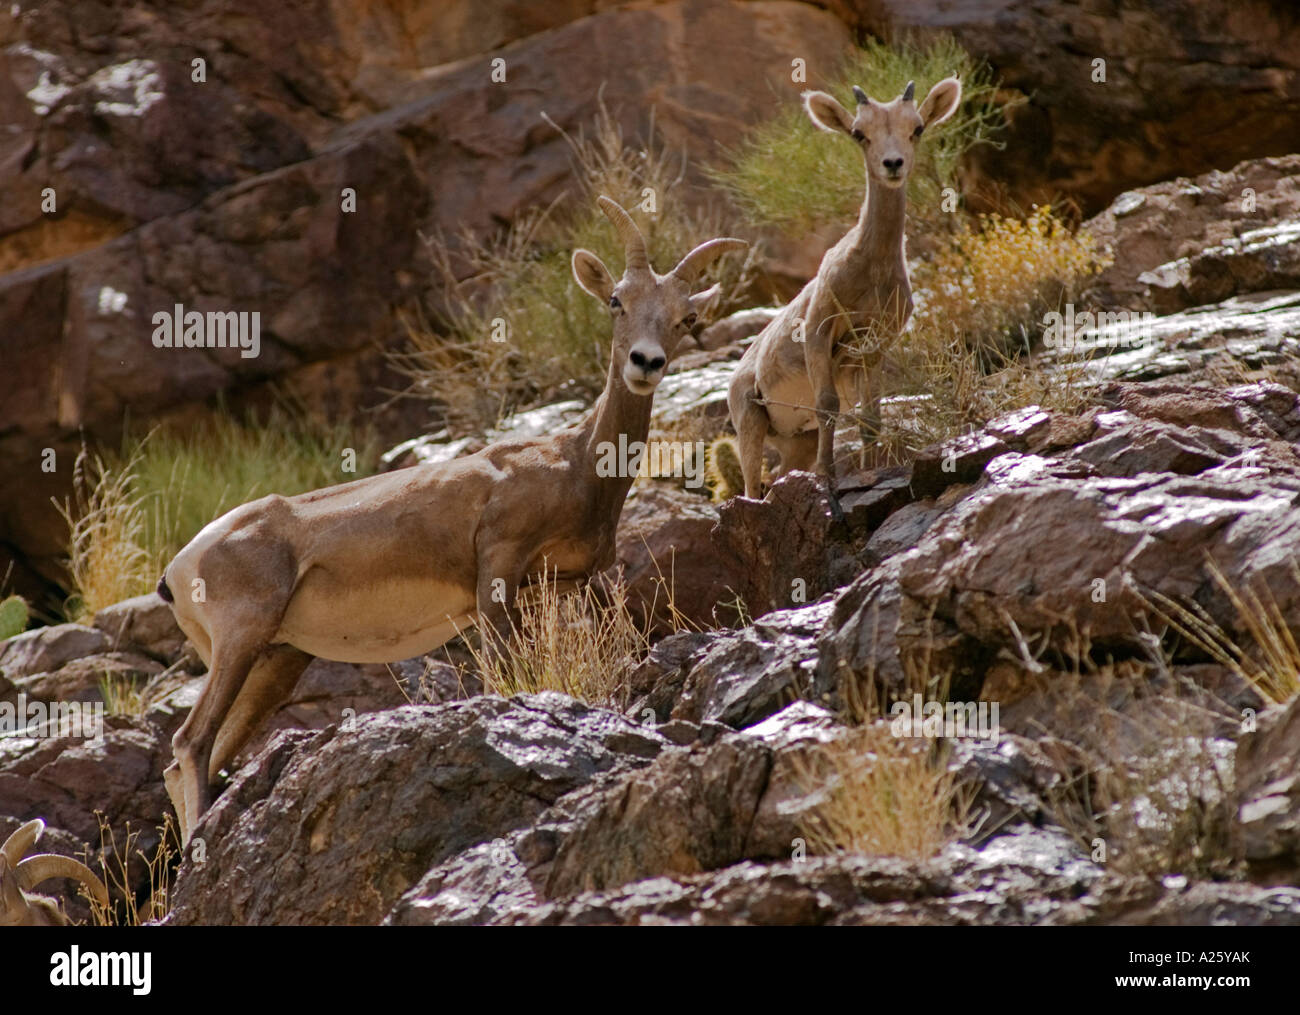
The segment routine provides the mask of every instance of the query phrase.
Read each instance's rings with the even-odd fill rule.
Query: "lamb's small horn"
[[[45,827],[44,820],[37,818],[23,825],[7,838],[0,850],[8,861],[10,868],[16,868],[26,854],[42,836]]]
[[[618,203],[601,194],[598,198],[598,203],[604,213],[614,225],[625,247],[625,270],[649,270],[648,256],[645,238],[630,215]]]
[[[690,284],[694,283],[703,270],[718,257],[729,251],[747,249],[749,244],[745,240],[734,238],[714,238],[698,246],[686,254],[670,274]]]
[[[914,100],[915,86],[915,81],[909,81],[903,93],[902,98],[905,102]]]
[[[868,104],[869,100],[868,96],[862,88],[856,85],[854,85],[852,89],[856,100],[859,105],[863,105]]]
[[[19,887],[25,891],[30,891],[43,882],[52,878],[70,878],[84,884],[98,903],[106,907],[110,900],[103,882],[85,865],[73,858],[56,854],[40,854],[30,857],[17,865],[16,872]]]

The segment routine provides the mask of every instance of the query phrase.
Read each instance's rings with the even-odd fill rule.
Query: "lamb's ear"
[[[691,296],[689,300],[694,311],[702,318],[712,303],[718,296],[721,291],[721,284],[715,284],[709,288]]]
[[[954,77],[948,77],[934,85],[920,106],[918,111],[926,128],[948,119],[956,110],[961,100],[962,90],[960,81]]]
[[[815,126],[825,131],[851,134],[854,117],[832,96],[821,91],[808,91],[803,94],[804,108]]]
[[[572,268],[574,276],[580,287],[603,302],[608,303],[613,293],[615,282],[610,273],[601,260],[594,254],[584,249],[576,249],[572,256]]]

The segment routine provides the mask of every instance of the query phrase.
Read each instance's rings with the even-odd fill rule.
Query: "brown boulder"
[[[284,732],[236,777],[193,833],[207,844],[203,863],[187,861],[178,875],[170,924],[308,924],[375,923],[433,864],[528,822],[562,795],[617,767],[645,765],[663,746],[661,738],[614,715],[551,693],[506,700],[487,696],[441,706],[412,706],[365,716],[315,734]]]

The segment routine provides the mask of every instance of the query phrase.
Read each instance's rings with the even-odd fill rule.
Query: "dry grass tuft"
[[[470,648],[476,667],[483,676],[485,691],[505,696],[553,690],[587,702],[624,710],[629,698],[628,676],[650,647],[648,632],[631,611],[626,589],[620,580],[604,582],[603,588],[588,583],[569,593],[550,575],[521,593],[520,617],[506,652],[492,655],[471,642]]]
[[[1083,280],[1107,265],[1090,234],[1083,230],[1074,231],[1048,205],[1036,206],[1024,220],[995,214],[980,216],[977,227],[965,222],[946,246],[933,259],[918,266],[913,279],[917,324],[952,329],[979,341],[976,349],[994,345],[1008,350],[1028,348],[1044,313],[1075,297]]]
[[[181,854],[179,836],[170,813],[164,816],[163,824],[157,827],[159,841],[152,857],[145,854],[137,845],[141,832],[126,826],[126,841],[119,846],[112,828],[104,814],[96,811],[100,835],[99,866],[101,879],[110,891],[110,899],[117,897],[107,908],[100,906],[83,891],[83,896],[90,900],[93,926],[139,926],[165,917],[171,908],[170,897],[173,876]],[[137,899],[133,886],[135,879],[133,865],[142,861],[148,873],[149,889],[147,897],[142,901]],[[90,856],[82,856],[83,861],[93,868]]]
[[[1225,879],[1237,876],[1240,862],[1233,834],[1235,812],[1231,802],[1235,744],[1213,732],[1231,714],[1211,702],[1204,692],[1172,680],[1127,682],[1118,689],[1118,705],[1113,671],[1105,671],[1089,690],[1081,691],[1077,682],[1060,691],[1062,709],[1071,714],[1069,742],[1077,749],[1076,774],[1048,795],[1048,810],[1084,849],[1118,872],[1135,875],[1182,874],[1197,878]],[[1079,714],[1088,714],[1087,724],[1078,722]]]
[[[791,757],[802,783],[821,792],[825,801],[804,821],[802,829],[811,852],[818,854],[853,853],[921,859],[932,857],[967,828],[972,797],[947,766],[931,741],[895,736],[888,722],[879,720],[852,729],[810,758]]]
[[[145,694],[144,684],[128,676],[107,674],[99,682],[99,689],[104,702],[105,714],[112,716],[139,716],[144,714],[148,707],[148,700]]]
[[[69,569],[74,593],[64,606],[69,620],[82,620],[107,606],[149,590],[150,573],[156,578],[155,562],[147,549],[149,521],[143,506],[143,496],[134,489],[133,469],[138,465],[139,455],[135,452],[118,467],[112,467],[99,456],[90,454],[83,446],[74,466],[72,498],[59,508],[69,527]]]
[[[1285,703],[1300,692],[1300,647],[1276,600],[1268,591],[1242,590],[1235,589],[1212,559],[1206,564],[1210,575],[1232,604],[1253,644],[1251,648],[1243,647],[1218,625],[1200,605],[1191,600],[1186,606],[1154,590],[1146,594],[1157,614],[1194,646],[1256,688],[1263,697],[1275,703]],[[1300,566],[1292,565],[1295,578],[1300,584]]]

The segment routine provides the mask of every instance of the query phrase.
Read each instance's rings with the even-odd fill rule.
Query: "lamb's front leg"
[[[869,362],[864,366],[859,394],[861,407],[859,418],[859,432],[862,440],[864,457],[868,448],[879,441],[882,429],[881,402],[881,360]]]
[[[815,341],[810,335],[805,352],[805,363],[814,396],[818,430],[817,463],[816,471],[826,484],[827,495],[833,520],[838,523],[844,518],[835,488],[834,451],[835,430],[840,408],[840,399],[836,388],[831,350],[832,341],[825,335],[819,335]]]

